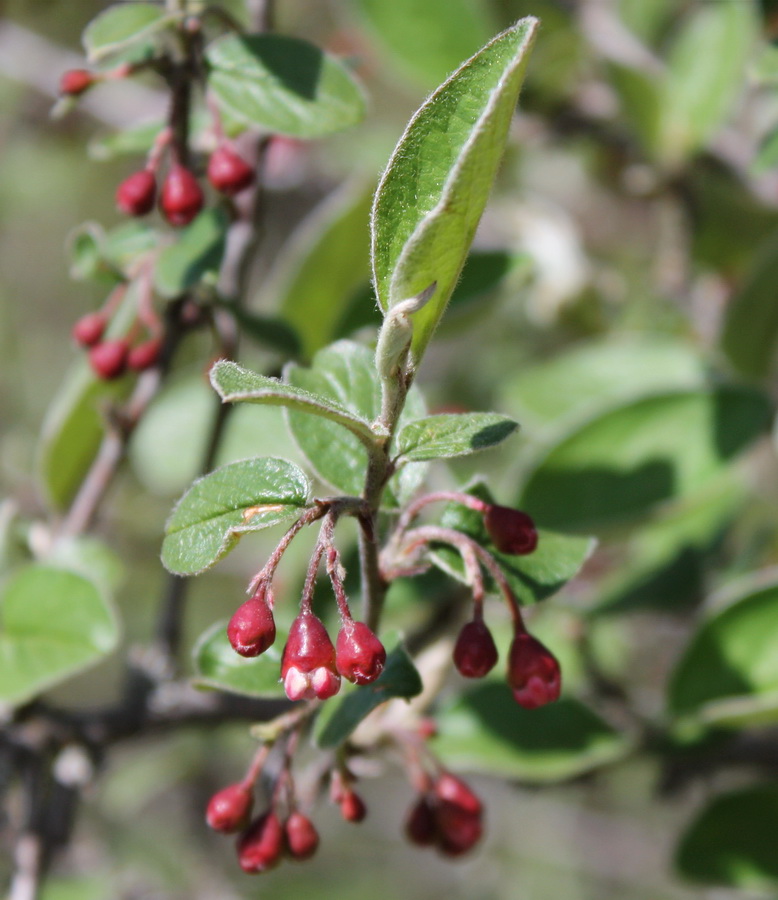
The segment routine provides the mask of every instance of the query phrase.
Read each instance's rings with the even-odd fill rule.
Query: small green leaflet
[[[0,703],[14,706],[28,702],[38,694],[97,662],[112,651],[118,639],[118,628],[113,611],[94,582],[75,572],[49,565],[33,564],[17,571],[4,586],[0,603]]]
[[[176,243],[163,249],[159,255],[154,270],[154,280],[155,288],[161,296],[171,299],[180,296],[203,280],[215,282],[224,252],[229,218],[225,209],[216,207],[204,211],[187,227],[180,234]]]
[[[361,120],[366,112],[363,92],[343,64],[307,41],[276,34],[257,34],[245,36],[228,35],[212,43],[205,53],[211,69],[207,83],[219,105],[239,120],[273,133],[308,139],[321,137],[348,128]]]
[[[413,117],[392,156],[376,192],[371,223],[374,280],[380,305],[386,311],[407,298],[418,296],[435,282],[436,290],[425,306],[413,315],[414,333],[411,353],[417,364],[448,302],[462,268],[499,165],[538,21],[527,17],[499,35],[463,65],[429,99]]]
[[[437,414],[411,423],[402,429],[397,438],[398,464],[464,456],[489,448],[504,440],[518,428],[518,423],[507,417],[492,413]]]
[[[290,523],[307,504],[310,494],[310,485],[306,476],[297,466],[283,459],[269,458],[255,458],[225,465],[195,482],[179,501],[168,520],[162,550],[162,563],[173,573],[183,575],[197,574],[212,566],[232,549],[243,534],[260,530],[282,523]]]

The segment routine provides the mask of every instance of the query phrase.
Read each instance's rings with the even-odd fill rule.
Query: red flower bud
[[[286,842],[289,854],[294,860],[305,860],[314,855],[319,845],[319,835],[311,820],[299,811],[295,811],[290,816],[285,825]]]
[[[335,649],[322,622],[312,612],[304,612],[297,617],[292,624],[282,658],[281,673],[287,697],[292,700],[320,698],[325,699],[339,692],[340,678],[335,666]]]
[[[463,780],[450,773],[444,773],[434,784],[434,794],[438,801],[450,804],[472,814],[480,814],[482,810],[482,804],[480,800]]]
[[[238,783],[229,786],[219,791],[211,797],[206,810],[206,820],[208,825],[217,832],[230,833],[241,830],[248,822],[253,804],[253,797],[251,789],[244,784]]]
[[[99,313],[90,313],[79,319],[74,325],[71,333],[74,339],[82,346],[87,347],[91,347],[97,344],[103,336],[107,323],[103,316]]]
[[[421,796],[411,809],[405,823],[405,834],[411,842],[420,846],[429,846],[435,843],[437,838],[437,825],[434,806],[427,797]]]
[[[528,709],[533,709],[559,699],[561,683],[561,674],[557,659],[541,642],[525,632],[518,632],[515,636],[510,649],[508,668],[508,682],[513,691],[514,697],[519,704]]]
[[[525,555],[533,552],[537,546],[538,536],[534,523],[530,516],[518,510],[502,506],[490,504],[484,514],[484,524],[495,546],[500,552],[515,555]]]
[[[367,816],[367,808],[361,797],[352,788],[346,788],[343,793],[339,802],[341,814],[344,820],[355,823],[361,822]]]
[[[204,195],[197,180],[191,171],[179,164],[175,164],[170,170],[166,176],[162,186],[160,205],[163,214],[169,223],[177,227],[185,226],[193,220],[202,209],[204,201]]]
[[[93,346],[89,353],[89,363],[96,375],[105,380],[112,380],[121,376],[125,370],[130,347],[125,339],[116,340],[104,341]]]
[[[360,685],[368,684],[376,680],[383,670],[386,659],[386,650],[380,641],[366,623],[349,621],[343,623],[336,640],[336,663],[338,672],[348,680]]]
[[[462,675],[469,678],[479,678],[484,676],[497,664],[498,652],[491,633],[483,621],[475,619],[465,624],[459,634],[454,648],[453,655],[455,666]]]
[[[143,371],[155,365],[159,358],[162,347],[162,340],[159,338],[152,338],[131,349],[129,353],[127,363],[129,368],[135,371]]]
[[[60,79],[59,86],[60,93],[64,95],[77,96],[81,94],[93,85],[96,79],[93,73],[84,69],[73,69],[63,73]]]
[[[120,183],[116,192],[115,199],[117,208],[123,213],[130,216],[141,216],[150,212],[153,208],[156,197],[156,182],[154,174],[150,171],[144,169],[133,174]]]
[[[436,809],[435,814],[437,829],[437,847],[444,855],[453,857],[461,855],[471,849],[480,839],[483,833],[483,827],[480,813],[474,813],[450,803],[439,803]]]
[[[257,874],[268,870],[276,866],[280,861],[285,849],[285,837],[284,828],[273,810],[265,813],[253,822],[245,832],[238,838],[237,849],[239,863],[244,872],[251,874]]]
[[[260,655],[272,645],[276,636],[276,628],[272,612],[267,601],[265,586],[261,586],[252,597],[243,603],[232,616],[227,628],[227,634],[231,645],[238,654],[245,657],[252,657]]]
[[[214,188],[224,194],[233,195],[238,193],[247,187],[253,182],[255,175],[253,168],[228,145],[221,145],[210,156],[207,169],[207,176],[209,181]]]

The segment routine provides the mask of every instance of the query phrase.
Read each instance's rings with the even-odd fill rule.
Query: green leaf
[[[349,430],[366,446],[376,446],[376,436],[368,421],[352,413],[344,406],[327,398],[283,382],[277,379],[252,372],[231,361],[218,361],[211,369],[211,383],[224,402],[236,403],[243,402],[280,406],[323,418]]]
[[[47,564],[72,571],[93,582],[107,596],[113,595],[119,587],[125,575],[125,567],[119,555],[106,544],[94,537],[82,536],[61,538],[56,542],[46,559]]]
[[[744,283],[728,304],[721,341],[722,348],[738,371],[747,376],[758,378],[769,374],[774,360],[776,340],[778,336],[778,300],[776,296],[775,285],[778,278],[778,235],[774,234],[761,247],[755,257]]]
[[[438,734],[432,745],[435,752],[452,769],[484,772],[490,775],[540,783],[552,782],[573,778],[623,757],[631,748],[631,738],[615,731],[590,709],[576,700],[565,698],[535,710],[527,710],[516,704],[507,685],[487,682],[467,692],[437,716]]]
[[[361,120],[365,112],[365,100],[361,89],[343,65],[335,58],[306,41],[276,34],[246,36],[230,35],[215,41],[206,51],[206,58],[211,68],[208,85],[218,103],[239,120],[271,132],[301,138],[317,138],[348,128]]]
[[[183,575],[197,574],[212,566],[232,549],[243,534],[260,530],[295,519],[308,502],[311,487],[304,473],[296,466],[286,460],[273,458],[256,458],[228,464],[197,480],[178,502],[166,524],[166,535],[162,548],[162,562],[172,572]]]
[[[603,580],[598,590],[599,601],[593,611],[594,615],[614,613],[647,608],[683,612],[702,598],[705,585],[705,565],[707,558],[730,521],[745,501],[746,491],[741,481],[727,473],[712,488],[681,502],[653,521],[636,531],[627,544],[623,562],[612,576]]]
[[[656,335],[590,341],[577,345],[550,359],[526,368],[518,375],[505,381],[500,392],[500,404],[513,412],[528,430],[538,432],[567,428],[613,406],[618,401],[624,401],[664,390],[701,387],[705,384],[706,368],[703,358],[689,343]]]
[[[85,222],[69,233],[67,241],[67,251],[70,258],[69,275],[75,280],[88,280],[99,276],[102,259],[102,245],[105,236],[101,227],[93,222]]]
[[[769,428],[770,404],[765,394],[742,386],[726,385],[706,391],[679,391],[658,394],[630,402],[595,417],[555,445],[530,474],[520,503],[543,526],[571,531],[588,530],[643,516],[659,503],[688,496],[701,489],[728,466],[735,457]]]
[[[682,876],[697,882],[728,886],[748,891],[767,892],[772,897],[778,885],[778,856],[775,852],[775,836],[778,831],[778,783],[764,782],[715,797],[696,817],[684,834],[676,851],[675,864]]]
[[[355,0],[355,4],[372,33],[401,71],[427,89],[433,88],[449,75],[459,64],[486,43],[495,30],[483,4],[475,0],[427,0],[420,4],[415,0],[395,0],[389,3],[378,0]]]
[[[488,536],[480,513],[459,504],[449,504],[441,518],[441,525],[469,535],[495,557],[521,605],[533,604],[553,595],[575,576],[593,551],[596,543],[592,538],[577,537],[540,530],[537,548],[532,554],[518,556],[499,553]],[[447,546],[437,546],[431,555],[433,563],[453,577],[464,581],[464,567],[459,553]],[[489,502],[495,501],[484,482],[477,482],[466,488],[466,492]]]
[[[516,431],[518,424],[512,419],[493,413],[437,414],[408,424],[400,432],[397,438],[398,464],[464,456],[486,449],[500,443]]]
[[[705,144],[729,113],[745,79],[747,66],[756,36],[756,19],[753,5],[739,0],[721,0],[697,8],[680,32],[670,52],[662,99],[659,110],[659,151],[666,164],[676,165]]]
[[[285,377],[290,384],[337,404],[352,414],[370,422],[377,420],[381,406],[381,389],[372,352],[365,347],[344,340],[335,343],[317,353],[310,368],[293,365],[286,366]],[[338,491],[353,495],[361,495],[367,466],[367,452],[361,440],[347,432],[338,424],[288,408],[287,418],[293,438],[319,477]],[[391,480],[384,499],[390,505],[402,502],[417,490],[424,475],[424,465],[402,468]],[[424,407],[419,390],[412,386],[399,424],[401,429],[407,423],[424,415]]]
[[[116,227],[106,233],[102,249],[103,258],[107,264],[127,275],[127,269],[134,266],[140,256],[156,249],[160,242],[160,233],[148,224],[138,221],[130,221]]]
[[[236,653],[229,642],[226,631],[227,621],[216,623],[201,635],[192,651],[195,673],[194,685],[250,696],[268,698],[286,698],[280,676],[281,652],[287,636],[278,631],[275,644],[258,657],[245,658]]]
[[[417,112],[397,145],[376,193],[372,217],[372,244],[374,279],[380,304],[385,311],[405,299],[418,295],[435,283],[436,290],[425,307],[414,315],[413,358],[418,362],[446,306],[460,274],[501,158],[523,76],[528,52],[537,27],[537,20],[528,17],[494,39],[445,82]]]
[[[778,129],[774,129],[762,139],[756,156],[751,164],[751,171],[755,174],[763,174],[775,168],[778,164]],[[775,55],[778,56],[778,50]]]
[[[778,632],[775,627],[778,616],[778,585],[773,574],[769,583],[765,584],[766,572],[753,577],[745,588],[740,590],[725,608],[716,610],[702,623],[680,660],[671,680],[668,693],[668,702],[671,712],[677,716],[691,716],[723,727],[778,722]]]
[[[331,700],[331,714],[324,714],[317,723],[316,742],[321,748],[333,748],[343,743],[366,716],[383,703],[393,698],[409,699],[421,693],[423,687],[420,675],[404,648],[399,644],[387,657],[384,669],[378,679],[369,685],[355,687],[338,700]]]
[[[341,335],[337,327],[345,316],[351,296],[369,279],[369,232],[367,227],[372,193],[360,185],[351,184],[329,197],[305,220],[286,244],[271,276],[272,284],[264,288],[274,299],[273,308],[279,309],[281,316],[294,328],[301,338],[303,358],[310,360],[317,351]]]
[[[117,624],[112,611],[93,582],[73,572],[45,565],[30,565],[16,573],[5,585],[0,602],[0,703],[15,705],[26,703],[38,694],[97,662],[113,650],[118,638]]]
[[[176,243],[166,248],[160,253],[154,271],[154,283],[159,294],[169,299],[180,296],[203,280],[215,282],[224,252],[229,218],[222,206],[205,210],[187,227],[182,231]]]
[[[145,41],[157,31],[169,24],[173,20],[166,13],[163,7],[151,3],[133,2],[118,4],[110,7],[97,15],[86,28],[83,35],[83,44],[88,58],[92,63],[97,62],[108,56],[124,50],[133,45]]]

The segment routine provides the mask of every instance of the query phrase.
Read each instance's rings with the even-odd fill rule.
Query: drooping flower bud
[[[256,657],[272,646],[276,636],[276,627],[267,597],[267,589],[262,585],[255,593],[236,610],[227,627],[227,634],[231,645],[238,654],[245,657]]]
[[[117,208],[126,215],[133,216],[142,216],[152,211],[156,197],[156,180],[154,175],[151,171],[144,169],[129,176],[118,186],[115,198]]]
[[[559,697],[561,685],[561,676],[559,664],[554,655],[538,640],[525,632],[520,631],[515,636],[510,649],[508,667],[508,682],[518,703],[525,708],[533,709],[554,701]]]
[[[286,842],[289,854],[293,859],[301,861],[313,857],[319,845],[319,835],[312,821],[301,812],[295,811],[289,817],[285,825]]]
[[[60,78],[59,89],[61,94],[71,96],[77,96],[83,93],[96,82],[95,74],[85,69],[73,69],[64,72]]]
[[[484,525],[495,546],[500,552],[515,555],[524,555],[534,552],[538,542],[538,535],[533,520],[524,512],[503,506],[490,504],[484,514]]]
[[[386,649],[371,629],[365,623],[348,620],[343,623],[336,640],[336,663],[338,672],[349,681],[361,685],[366,685],[376,680],[383,670],[386,659]]]
[[[248,822],[253,804],[253,796],[251,788],[241,783],[237,783],[224,788],[212,796],[208,804],[206,812],[206,820],[209,826],[216,831],[224,833],[233,833],[243,828]]]
[[[138,372],[143,371],[155,365],[159,358],[162,347],[162,340],[159,338],[152,338],[139,344],[131,349],[129,353],[127,363],[129,368]]]
[[[97,344],[104,334],[107,324],[105,319],[101,313],[96,312],[85,315],[74,324],[71,334],[78,344],[85,347],[91,347]]]
[[[178,227],[187,225],[196,217],[203,207],[204,199],[203,191],[194,175],[190,170],[179,164],[175,164],[169,171],[164,180],[161,193],[160,206],[164,216],[171,225]]]
[[[426,796],[422,795],[411,808],[405,823],[405,834],[411,842],[419,846],[430,846],[436,842],[437,832],[437,826],[434,806]]]
[[[464,781],[450,773],[444,773],[435,783],[433,789],[435,800],[434,810],[436,827],[436,845],[443,855],[458,856],[470,850],[480,839],[483,833],[481,801]]]
[[[344,790],[339,802],[341,814],[344,820],[354,823],[362,822],[367,814],[367,807],[359,794],[350,787],[346,787]]]
[[[455,666],[462,675],[469,678],[477,678],[484,677],[496,664],[498,657],[498,652],[491,633],[483,620],[475,619],[464,625],[459,634],[454,648],[453,655]]]
[[[215,189],[229,196],[236,194],[248,187],[253,181],[255,176],[254,169],[237,153],[228,144],[222,144],[210,156],[207,169],[208,180]]]
[[[126,340],[120,339],[101,342],[93,346],[89,353],[89,362],[92,369],[99,378],[106,380],[112,380],[121,376],[125,372],[129,350],[129,346]]]
[[[285,837],[283,827],[275,812],[271,810],[256,819],[240,837],[237,843],[238,860],[243,871],[250,874],[258,874],[275,867],[280,861],[285,849]]]
[[[340,685],[340,676],[337,671],[335,661],[335,649],[322,622],[312,612],[302,612],[292,624],[282,658],[281,673],[286,693],[290,700],[311,699],[326,699],[338,692]]]

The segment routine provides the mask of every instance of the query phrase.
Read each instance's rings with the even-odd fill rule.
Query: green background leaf
[[[154,269],[154,282],[157,292],[165,298],[174,298],[180,296],[204,279],[215,281],[223,257],[229,218],[225,209],[216,207],[204,211],[188,226],[181,232],[176,243],[161,251]]]
[[[16,572],[5,585],[0,600],[0,702],[12,705],[24,704],[38,694],[97,662],[112,651],[118,639],[118,628],[113,612],[93,582],[74,572],[46,565],[31,565]]]
[[[172,21],[163,8],[151,3],[133,2],[113,5],[96,16],[87,27],[83,36],[83,44],[90,61],[95,62],[115,53],[125,50],[130,46],[146,40],[156,31]]]
[[[265,457],[234,462],[214,471],[195,482],[179,501],[168,520],[162,550],[162,562],[172,572],[184,575],[198,574],[211,566],[231,550],[243,534],[260,530],[295,519],[308,500],[311,486],[300,468],[285,460]]]
[[[211,69],[207,83],[218,103],[239,120],[275,133],[302,138],[318,138],[349,127],[362,120],[365,110],[365,101],[361,89],[341,63],[312,44],[297,38],[273,34],[247,36],[229,35],[214,42],[207,50],[206,57]]]
[[[506,138],[523,77],[527,56],[538,21],[527,17],[493,40],[444,83],[415,115],[395,149],[377,190],[372,217],[373,274],[380,304],[385,311],[404,299],[417,296],[434,282],[438,286],[427,305],[413,316],[414,334],[411,353],[418,362],[448,302],[461,271],[503,153]]]
[[[239,694],[256,697],[284,699],[285,694],[280,674],[281,652],[287,636],[279,630],[274,645],[258,657],[245,658],[236,653],[230,644],[226,633],[227,621],[221,621],[216,623],[199,638],[193,650],[193,658],[195,673],[195,684]]]

